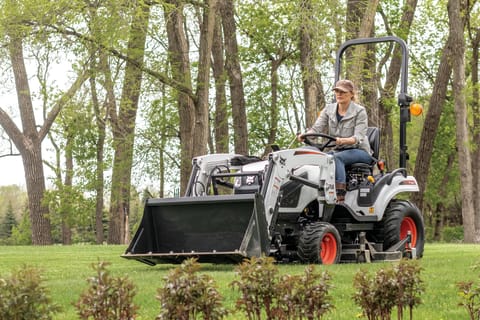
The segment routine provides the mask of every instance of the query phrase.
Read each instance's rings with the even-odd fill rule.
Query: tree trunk
[[[150,10],[150,6],[138,3],[141,7],[134,15],[131,27],[127,53],[130,58],[126,64],[125,71],[125,75],[120,104],[116,123],[112,122],[114,139],[113,143],[114,153],[114,158],[112,178],[111,200],[108,242],[114,244],[120,244],[128,242],[128,234],[124,232],[130,209],[131,172],[133,160],[133,151],[135,124],[142,78],[142,70],[138,67],[143,65],[145,46]]]
[[[95,116],[95,121],[98,132],[98,138],[96,142],[96,156],[95,179],[95,198],[96,202],[95,213],[95,227],[96,243],[101,245],[104,241],[103,213],[104,207],[104,176],[103,172],[104,164],[104,145],[106,137],[106,120],[105,118],[106,110],[101,111],[100,102],[99,103],[96,87],[96,79],[94,75],[90,79],[90,87],[92,98],[92,103]],[[92,61],[91,69],[97,68],[96,64]],[[105,69],[100,66],[104,63],[101,62],[99,69],[105,71]],[[105,79],[110,75],[105,72]],[[103,59],[100,56],[100,62]]]
[[[167,28],[169,62],[173,79],[187,87],[192,88],[190,68],[190,64],[188,55],[189,49],[184,27],[183,6],[180,1],[169,0],[169,6],[165,6],[165,17]],[[187,94],[179,91],[177,100],[179,113],[180,127],[180,147],[181,151],[180,180],[180,191],[183,195],[188,183],[189,175],[191,168],[191,162],[193,155],[193,131],[195,123],[195,108],[193,99]]]
[[[92,99],[92,105],[95,117],[95,123],[97,128],[98,136],[96,143],[96,153],[95,176],[94,186],[95,194],[95,232],[96,244],[102,244],[105,239],[103,222],[104,214],[104,172],[105,163],[104,162],[104,154],[106,135],[106,124],[108,117],[109,101],[116,101],[110,97],[114,96],[112,81],[106,53],[95,46],[90,46],[89,51],[91,56],[90,67],[91,76],[89,80]],[[88,26],[93,36],[100,36],[101,32],[98,26],[97,20],[98,14],[98,7],[94,6],[88,6],[90,17]],[[96,86],[97,84],[97,74],[103,74],[105,80],[103,83],[106,93],[106,97],[103,104],[100,103]],[[94,60],[93,57],[98,57]]]
[[[164,151],[166,146],[167,138],[166,139],[167,133],[166,126],[162,126],[161,139],[160,143],[159,160],[159,197],[164,199],[165,195],[165,173],[166,169],[165,156],[166,156]],[[165,98],[165,85],[162,85],[162,91],[161,89],[162,97],[162,102],[161,102],[164,107],[161,108],[161,118],[166,119],[167,110],[165,106],[167,102]],[[166,120],[163,122],[166,123]]]
[[[317,113],[321,106],[325,105],[325,100],[323,94],[323,90],[321,82],[321,76],[316,69],[316,54],[317,50],[313,48],[312,42],[315,37],[316,31],[314,28],[315,15],[312,9],[312,0],[306,0],[301,2],[300,7],[301,13],[299,49],[300,53],[300,63],[303,86],[303,92],[305,104],[305,124],[306,128],[310,128],[313,124],[318,116]],[[302,128],[296,128],[301,132]]]
[[[21,154],[24,167],[26,184],[28,197],[28,204],[32,229],[32,241],[34,245],[42,245],[51,244],[52,242],[50,221],[48,217],[48,208],[42,204],[45,187],[41,143],[49,131],[54,121],[63,107],[74,95],[82,85],[87,78],[85,74],[81,74],[66,92],[57,100],[45,119],[44,124],[39,128],[37,128],[30,91],[27,74],[24,62],[22,41],[23,40],[11,33],[10,37],[9,50],[15,82],[19,109],[23,130],[22,133],[6,112],[0,108],[0,124]]]
[[[347,77],[354,82],[358,90],[363,93],[360,103],[365,105],[368,111],[369,121],[369,126],[380,126],[378,119],[379,108],[378,107],[378,96],[377,92],[378,77],[376,67],[376,47],[374,43],[371,45],[362,45],[354,47],[350,59],[351,66],[346,71]],[[372,37],[374,34],[374,20],[379,1],[359,1],[357,2],[349,1],[347,11],[347,25],[351,25],[348,31],[352,38],[361,38]],[[382,126],[382,134],[389,129]]]
[[[381,128],[381,134],[386,128],[379,123],[379,109],[378,86],[381,77],[377,71],[377,52],[377,48],[375,44],[366,45],[366,56],[364,60],[364,73],[362,77],[361,84],[362,99],[360,102],[366,107],[368,115],[368,125]]]
[[[480,242],[480,239],[476,233],[474,220],[473,193],[473,186],[470,153],[468,147],[469,136],[468,132],[467,115],[467,110],[465,94],[465,41],[463,36],[464,26],[461,15],[465,13],[465,5],[464,0],[448,0],[448,12],[450,24],[450,34],[452,34],[452,54],[450,58],[452,62],[453,76],[453,92],[455,104],[456,128],[456,144],[458,151],[458,159],[461,183],[462,210],[462,214],[464,230],[464,242],[469,243]]]
[[[244,91],[241,67],[240,68],[238,46],[236,36],[236,27],[234,15],[234,0],[225,0],[219,2],[221,6],[222,23],[224,35],[226,60],[225,65],[228,74],[230,89],[230,95],[232,110],[233,126],[235,153],[242,154],[248,154],[248,138]]]
[[[103,221],[104,217],[104,175],[103,171],[104,163],[104,158],[103,154],[106,135],[105,128],[105,124],[99,124],[99,122],[104,122],[100,120],[97,114],[96,117],[97,126],[99,131],[99,135],[96,144],[96,161],[95,175],[96,179],[95,184],[95,197],[96,201],[95,212],[95,224],[96,244],[102,244],[105,238]]]
[[[215,80],[215,118],[214,129],[215,149],[211,152],[222,153],[229,153],[229,138],[228,117],[228,113],[226,99],[226,92],[225,88],[226,82],[226,78],[223,40],[221,22],[220,18],[215,21],[214,35],[212,47],[212,66],[213,76]],[[220,17],[220,6],[218,4],[217,9],[218,14],[217,17]]]
[[[269,110],[270,119],[269,128],[269,133],[266,147],[262,156],[263,157],[267,156],[271,151],[271,145],[275,143],[276,136],[278,129],[278,116],[279,112],[278,107],[278,70],[283,60],[281,57],[280,59],[272,60],[271,63],[270,77],[271,93],[271,100]]]
[[[391,122],[389,116],[391,112],[390,108],[384,103],[390,99],[394,99],[395,92],[400,76],[401,63],[402,57],[401,48],[399,45],[395,45],[393,52],[391,61],[388,70],[384,87],[381,93],[379,108],[379,121],[382,127],[385,128],[382,133],[383,154],[387,156],[387,164],[393,165],[394,159],[390,154],[392,154],[391,150],[394,150],[393,135],[393,131]],[[403,14],[401,18],[399,29],[399,36],[404,40],[408,39],[415,12],[417,6],[418,0],[408,0],[404,6]]]
[[[65,147],[65,179],[63,184],[66,190],[72,190],[73,182],[73,159],[72,144],[73,140],[71,134],[67,134],[67,139]],[[72,242],[72,233],[70,219],[70,213],[65,209],[71,207],[62,205],[62,210],[61,214],[62,218],[62,243],[65,245],[70,245]],[[62,198],[66,203],[70,203],[72,199],[67,199],[64,195]]]
[[[199,63],[197,81],[195,111],[195,125],[193,143],[193,156],[203,155],[207,153],[207,149],[209,122],[209,100],[210,72],[212,46],[215,23],[215,12],[216,0],[204,0],[204,6],[203,17],[200,29],[200,42]]]
[[[448,84],[452,68],[449,60],[451,55],[452,41],[452,36],[450,35],[442,51],[442,54],[432,90],[432,94],[428,103],[429,107],[425,119],[418,148],[414,174],[420,187],[420,192],[412,194],[412,199],[421,211],[423,206],[423,199],[425,190],[430,167],[430,163],[433,152],[433,142],[436,136],[438,127],[446,98]]]
[[[21,153],[24,167],[28,198],[28,202],[32,232],[32,241],[34,245],[45,245],[52,244],[51,229],[51,225],[48,216],[48,208],[42,204],[45,187],[44,173],[42,160],[41,139],[37,132],[36,124],[26,69],[24,62],[22,41],[19,37],[12,36],[9,46],[10,52],[10,57],[12,64],[22,124],[24,132],[23,134],[16,130],[6,128],[4,122],[10,119],[2,121],[2,125]],[[8,117],[5,113],[4,116]]]
[[[478,29],[469,29],[471,44],[471,49],[472,55],[470,63],[471,69],[472,94],[473,98],[470,103],[471,104],[473,119],[473,128],[472,132],[474,149],[473,148],[472,155],[473,189],[474,208],[480,208],[480,162],[474,159],[480,159],[480,98],[478,73],[479,71],[479,65],[480,33]],[[480,212],[478,209],[475,214],[475,228],[480,231]]]
[[[352,39],[357,38],[361,22],[364,14],[368,5],[369,0],[348,0],[347,3],[346,21],[345,25],[346,33],[346,39]]]
[[[434,234],[434,241],[441,241],[441,232],[443,228],[445,215],[444,213],[445,207],[442,200],[437,204],[437,208],[434,213],[435,217]],[[457,153],[451,152],[448,157],[447,164],[445,168],[445,172],[442,181],[440,185],[440,189],[438,192],[441,199],[445,199],[447,195],[447,190],[448,182],[450,178],[450,173],[452,169],[456,155]]]
[[[366,1],[362,2],[361,6],[356,5],[351,9],[355,8],[359,11],[362,6],[364,8],[363,12],[357,11],[356,12],[352,19],[360,18],[360,23],[355,24],[358,28],[354,38],[364,38],[369,37],[372,35],[374,23],[374,19],[379,0],[373,0],[371,1]],[[348,78],[356,84],[360,89],[362,86],[363,71],[365,70],[365,60],[367,53],[367,46],[363,45],[353,47],[353,51],[351,67],[348,70]],[[349,18],[347,15],[347,24],[349,24]]]

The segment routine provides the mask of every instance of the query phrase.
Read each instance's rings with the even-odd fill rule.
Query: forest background
[[[480,9],[477,1],[453,0],[347,0],[240,1],[226,0],[103,0],[0,0],[0,7],[0,94],[1,156],[20,157],[23,164],[26,190],[18,185],[0,187],[0,241],[5,244],[43,244],[84,242],[126,244],[141,216],[145,198],[181,195],[188,181],[192,157],[208,153],[234,152],[265,157],[273,143],[285,148],[291,147],[297,132],[303,132],[312,124],[322,107],[332,99],[335,53],[343,42],[350,39],[393,35],[404,39],[410,48],[409,93],[426,111],[408,125],[408,169],[417,179],[422,190],[411,198],[423,212],[428,228],[429,240],[453,240],[480,243],[480,200],[480,127],[478,70],[480,37]],[[352,62],[345,65],[342,77],[351,78],[359,86],[362,104],[368,108],[370,125],[382,129],[381,155],[390,169],[397,167],[399,110],[396,101],[400,70],[399,48],[391,43],[366,47],[347,54]]]

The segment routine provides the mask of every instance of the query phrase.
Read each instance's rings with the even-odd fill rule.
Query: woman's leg
[[[351,165],[351,164],[360,162],[369,164],[372,163],[372,157],[365,151],[361,149],[349,149],[341,151],[334,153],[335,165],[336,167],[335,172],[336,182],[341,183],[346,183],[346,177],[345,166]]]
[[[337,197],[337,203],[343,203],[345,198],[346,192],[346,173],[345,166],[360,162],[369,164],[372,162],[372,158],[366,151],[359,149],[349,149],[341,151],[334,153],[335,165],[335,181]]]

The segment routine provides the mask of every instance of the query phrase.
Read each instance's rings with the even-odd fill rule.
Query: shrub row
[[[200,265],[195,259],[187,260],[164,276],[164,286],[157,291],[160,304],[160,312],[156,319],[161,320],[207,319],[211,320],[222,319],[228,315],[237,312],[243,313],[247,319],[320,319],[335,307],[329,292],[332,287],[330,275],[326,272],[317,272],[313,265],[306,266],[303,275],[280,275],[273,259],[268,257],[247,259],[235,269],[237,279],[230,284],[232,289],[240,293],[233,310],[227,310],[223,305],[223,299],[217,289],[213,278],[199,273]],[[392,310],[397,309],[397,319],[403,319],[406,309],[409,319],[413,319],[413,309],[421,303],[420,297],[425,288],[420,276],[422,268],[418,265],[418,261],[404,260],[399,263],[390,265],[371,274],[361,269],[355,276],[353,285],[356,290],[352,298],[361,307],[363,316],[370,320],[384,320],[391,319]],[[138,308],[133,302],[136,291],[135,285],[126,277],[112,277],[107,269],[109,262],[99,262],[93,265],[96,275],[86,279],[89,285],[74,305],[79,319],[126,320],[135,319]],[[54,314],[60,311],[60,307],[52,302],[38,270],[27,265],[13,271],[11,277],[0,277],[0,319],[16,319],[45,320],[52,319]],[[462,282],[457,284],[460,299],[459,306],[466,308],[471,320],[480,320],[480,274],[478,281]]]

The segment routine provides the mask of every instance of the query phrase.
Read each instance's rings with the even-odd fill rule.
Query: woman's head
[[[335,95],[337,99],[337,101],[339,97],[348,96],[349,100],[357,101],[356,100],[356,90],[354,85],[352,81],[344,79],[345,80],[340,80],[335,83],[334,89]]]

